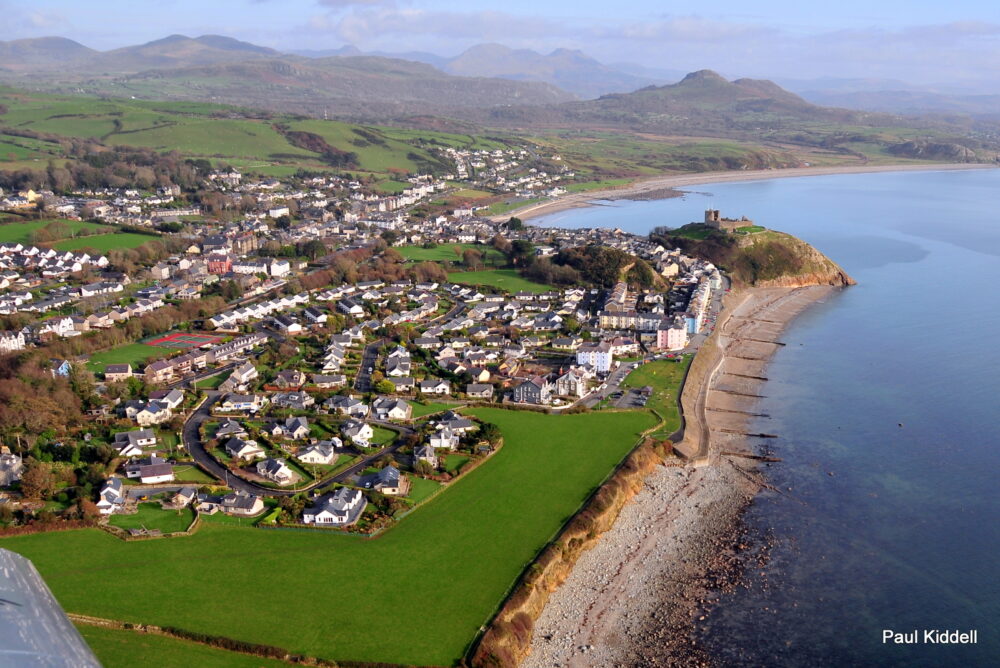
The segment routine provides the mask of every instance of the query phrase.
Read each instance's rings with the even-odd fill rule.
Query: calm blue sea
[[[699,186],[684,198],[651,202],[613,202],[594,208],[559,213],[533,222],[568,227],[618,227],[641,235],[658,225],[676,226],[701,219],[708,206],[805,239],[837,261],[860,283],[811,308],[792,324],[767,373],[759,430],[781,436],[769,444],[783,461],[766,470],[771,483],[788,494],[763,493],[749,509],[747,521],[755,530],[772,533],[776,543],[767,566],[752,571],[748,588],[725,596],[699,631],[704,642],[725,665],[1000,666],[1000,318],[1000,170],[843,175]],[[979,644],[960,646],[882,644],[883,629],[907,632],[928,629],[978,629]]]

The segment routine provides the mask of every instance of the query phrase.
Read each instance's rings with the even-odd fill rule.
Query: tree
[[[507,222],[507,226],[509,230],[514,231],[518,231],[523,229],[524,227],[523,221],[519,218],[515,217],[511,217]]]
[[[377,393],[384,394],[392,394],[395,390],[395,386],[390,380],[384,379],[375,383],[374,388]]]
[[[434,470],[430,463],[424,460],[419,460],[414,467],[415,472],[422,475],[431,475],[434,471]]]
[[[464,250],[462,254],[463,265],[472,270],[481,269],[483,265],[482,258],[482,253],[474,249],[469,248]]]
[[[56,486],[56,478],[53,473],[50,465],[30,458],[25,466],[24,472],[20,481],[22,494],[29,499],[41,499],[50,497]]]
[[[526,264],[529,259],[533,256],[534,250],[533,246],[529,240],[518,239],[511,243],[509,254],[512,264]]]

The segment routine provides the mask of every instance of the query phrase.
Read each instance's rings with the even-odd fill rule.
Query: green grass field
[[[139,503],[137,513],[126,515],[112,515],[109,519],[109,524],[124,529],[143,528],[151,530],[157,529],[164,533],[180,532],[187,530],[194,518],[194,512],[190,507],[179,510],[163,510],[159,503]]]
[[[220,373],[207,378],[205,378],[196,382],[195,386],[200,389],[216,389],[223,384],[230,374],[228,373]]]
[[[88,222],[57,219],[46,219],[35,221],[4,223],[0,224],[0,242],[7,242],[27,244],[31,243],[31,234],[53,222],[58,222],[68,227],[73,235],[83,229],[95,231],[107,231],[113,229],[111,227]],[[92,237],[83,237],[78,240],[88,239]],[[71,239],[70,242],[78,239]]]
[[[104,668],[130,668],[135,666],[139,657],[155,657],[156,668],[189,668],[209,665],[213,668],[273,668],[288,667],[287,663],[278,660],[249,656],[173,638],[130,631],[80,625],[78,629]]]
[[[487,265],[503,264],[506,260],[505,256],[499,251],[489,246],[474,244],[441,244],[434,248],[425,248],[418,246],[404,246],[393,248],[407,260],[417,262],[427,261],[448,262],[462,262],[462,252],[467,249],[475,250],[483,254],[483,262]],[[459,249],[457,254],[455,248]]]
[[[98,251],[108,251],[118,249],[131,249],[150,242],[159,240],[157,236],[124,232],[126,233],[107,234],[82,237],[60,241],[52,245],[55,249],[74,251],[86,248],[92,248]]]
[[[121,364],[128,363],[133,365],[133,371],[141,371],[141,367],[153,359],[164,357],[173,352],[171,349],[148,345],[141,343],[130,343],[109,350],[93,353],[87,363],[88,368],[94,372],[103,372],[106,364]]]
[[[637,388],[648,386],[653,388],[654,392],[646,407],[657,412],[665,421],[653,436],[659,438],[666,438],[680,427],[680,416],[677,404],[677,394],[680,383],[693,357],[688,354],[680,363],[669,360],[657,361],[642,365],[630,373],[622,383],[622,387]]]
[[[547,200],[549,198],[543,197],[532,198],[507,202],[498,202],[493,204],[488,207],[487,212],[490,215],[501,215],[515,210],[524,207],[539,203]]]
[[[448,274],[449,281],[459,284],[492,287],[512,293],[523,291],[537,293],[547,292],[553,288],[549,286],[532,282],[523,278],[513,269],[496,269],[489,270],[466,272],[452,272]]]
[[[506,445],[489,460],[375,540],[368,541],[326,532],[254,530],[205,521],[194,536],[167,540],[125,542],[93,529],[4,538],[0,545],[30,557],[63,607],[71,612],[164,625],[274,645],[324,658],[439,665],[450,665],[460,658],[480,627],[487,622],[521,571],[634,445],[640,432],[656,424],[648,412],[627,412],[557,416],[477,408],[472,413],[501,427]],[[233,586],[249,572],[255,586]],[[221,614],[219,601],[226,610],[240,610],[239,615]],[[177,586],[196,576],[197,587]],[[143,595],[136,595],[136,581],[143,582]]]

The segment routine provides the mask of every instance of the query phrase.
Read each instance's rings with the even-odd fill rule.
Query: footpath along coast
[[[728,294],[718,327],[702,348],[689,373],[682,397],[686,426],[678,449],[696,461],[670,460],[645,479],[644,487],[622,511],[614,526],[603,535],[595,547],[582,554],[564,584],[552,593],[534,628],[531,652],[522,665],[528,668],[616,666],[697,665],[710,661],[693,642],[693,626],[706,611],[712,591],[734,581],[739,565],[739,517],[763,484],[750,456],[759,438],[747,433],[766,374],[767,362],[781,344],[780,335],[796,315],[839,289],[828,285],[790,288],[752,288]]]

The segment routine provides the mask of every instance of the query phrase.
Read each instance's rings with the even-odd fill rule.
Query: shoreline
[[[680,459],[669,460],[646,478],[644,486],[594,548],[582,554],[565,582],[553,592],[535,626],[530,654],[521,665],[527,668],[651,665],[702,665],[711,660],[694,642],[695,623],[707,613],[713,592],[733,586],[740,567],[740,517],[765,483],[752,460],[742,457],[755,449],[746,429],[755,416],[758,391],[780,335],[799,313],[837,290],[827,285],[799,288],[752,288],[728,295],[718,328],[702,349],[707,361],[690,372],[682,397],[687,425],[682,443],[704,452],[697,465]]]
[[[926,171],[951,171],[975,169],[996,169],[996,165],[975,163],[942,163],[940,164],[864,165],[711,172],[665,175],[642,179],[624,187],[569,194],[547,201],[512,210],[502,215],[489,217],[494,222],[506,221],[510,217],[518,217],[525,221],[568,210],[593,206],[592,202],[596,200],[661,199],[685,195],[676,188],[723,183],[850,174]]]

